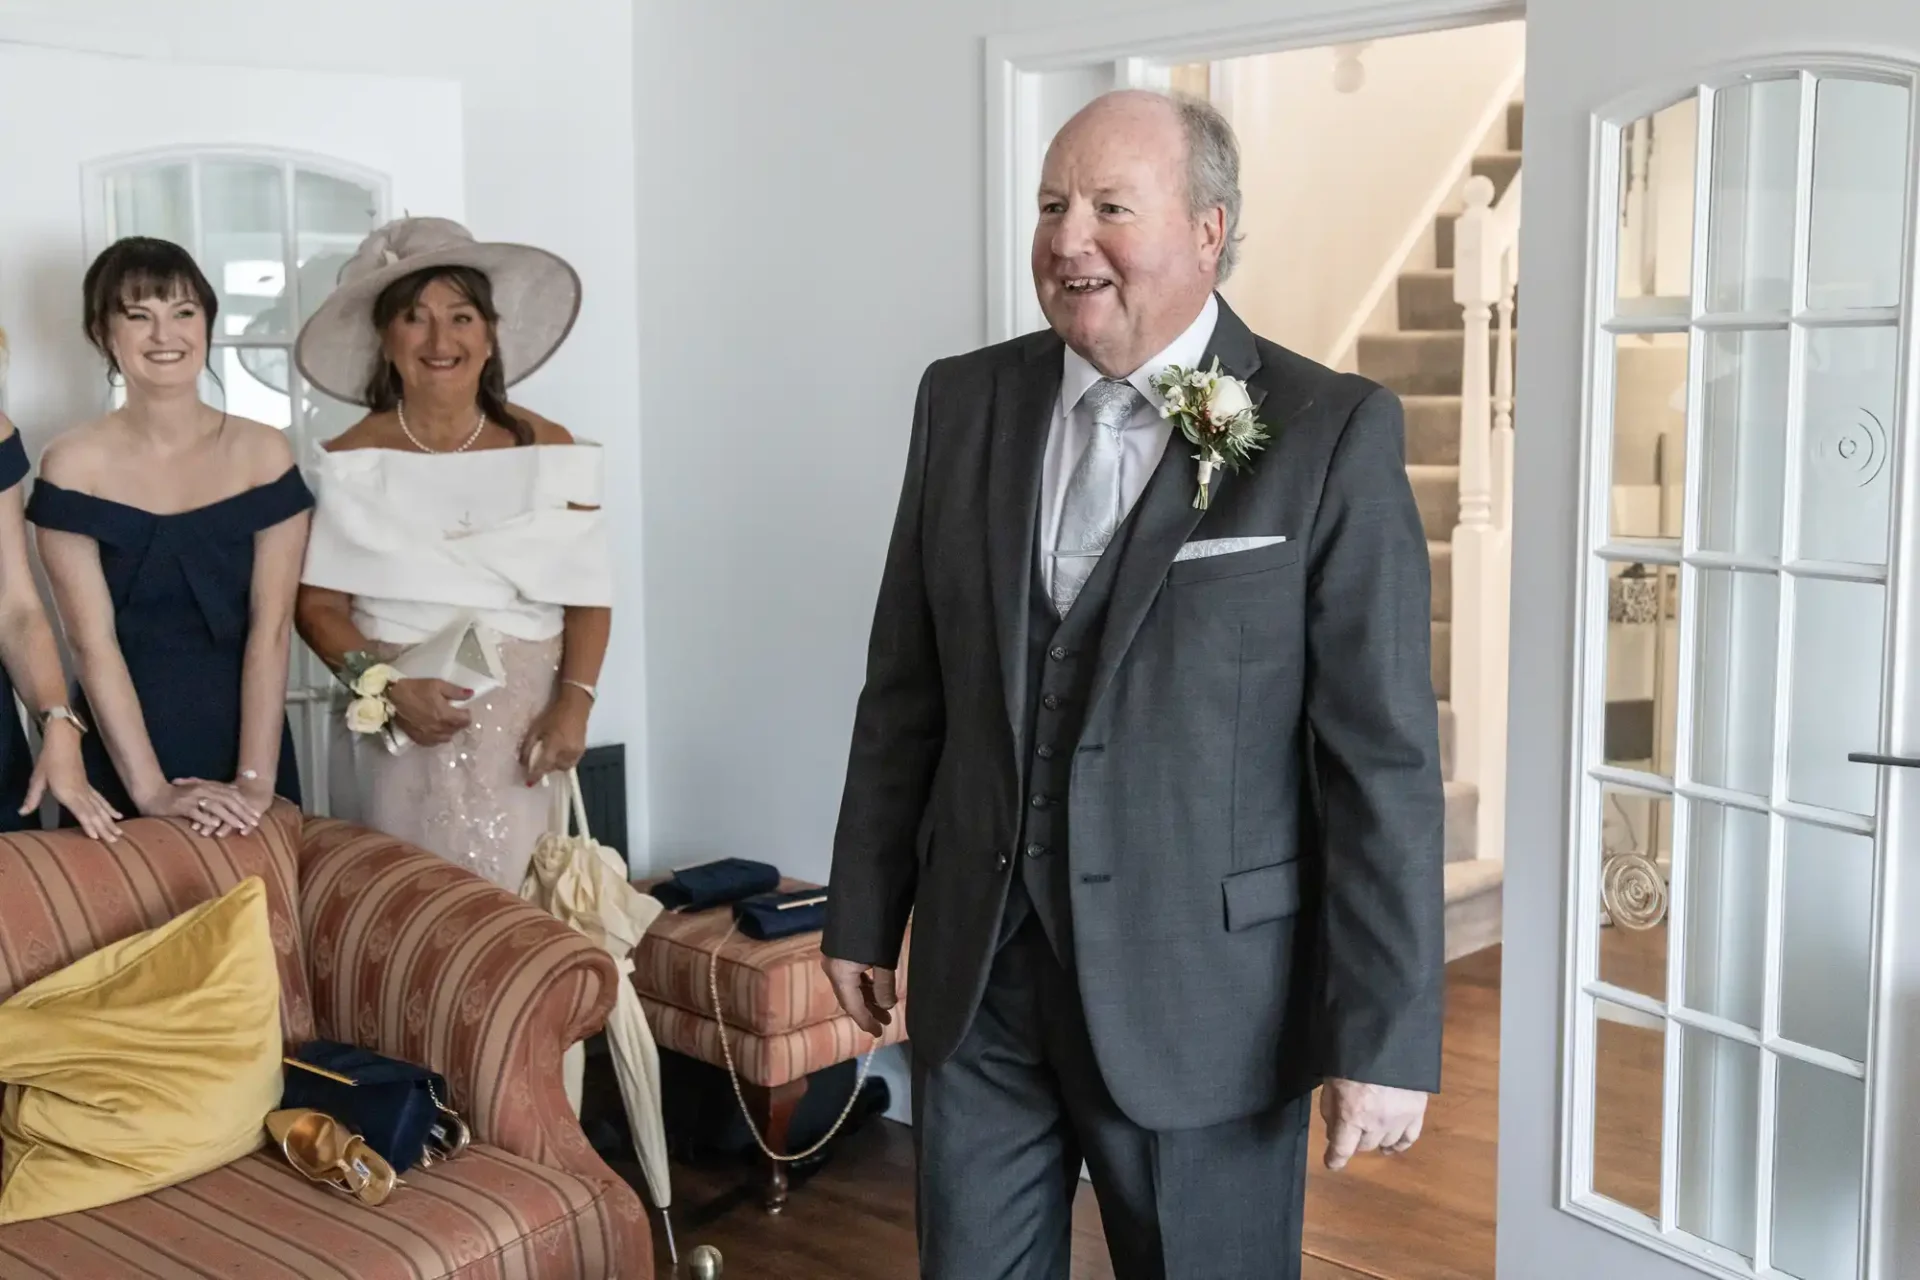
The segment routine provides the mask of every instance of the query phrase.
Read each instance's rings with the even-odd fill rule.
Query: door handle
[[[1854,752],[1847,755],[1848,762],[1906,768],[1920,768],[1920,757],[1897,756],[1866,752]]]

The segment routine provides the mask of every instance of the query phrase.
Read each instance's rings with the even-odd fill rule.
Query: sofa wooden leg
[[[770,1150],[783,1155],[788,1153],[788,1135],[794,1112],[809,1087],[805,1076],[775,1088],[749,1086],[746,1091],[753,1117]],[[785,1208],[789,1182],[786,1162],[764,1158],[763,1203],[767,1213],[778,1214]]]

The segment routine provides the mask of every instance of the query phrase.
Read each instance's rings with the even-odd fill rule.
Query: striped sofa
[[[202,839],[170,820],[134,820],[116,845],[97,844],[72,831],[0,836],[0,998],[108,943],[152,927],[256,874],[266,881],[282,983],[283,1029],[290,1045],[318,1036],[355,1042],[442,1071],[476,1141],[461,1159],[406,1175],[406,1184],[383,1208],[371,1209],[308,1182],[265,1151],[171,1189],[88,1212],[0,1227],[0,1276],[8,1280],[198,1280],[203,1277],[296,1280],[647,1280],[654,1276],[648,1222],[635,1193],[593,1153],[565,1098],[562,1051],[599,1028],[615,997],[616,968],[606,953],[540,911],[432,855],[362,828],[303,816],[281,803],[253,837]]]

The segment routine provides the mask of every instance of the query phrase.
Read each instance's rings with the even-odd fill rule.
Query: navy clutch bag
[[[770,941],[805,932],[818,931],[824,928],[827,892],[823,887],[780,893],[761,894],[738,902],[734,909],[736,923],[740,932],[755,940]]]
[[[768,893],[778,888],[780,877],[778,870],[771,865],[737,858],[728,858],[675,872],[672,878],[652,887],[651,894],[668,909],[675,911],[695,911],[737,902],[755,895]]]
[[[300,1047],[296,1056],[286,1058],[281,1108],[309,1108],[326,1113],[360,1134],[397,1172],[438,1159],[451,1158],[468,1144],[468,1126],[443,1103],[449,1093],[444,1077],[425,1068],[343,1043],[316,1039]]]

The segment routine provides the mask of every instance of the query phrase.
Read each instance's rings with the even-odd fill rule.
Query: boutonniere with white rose
[[[344,718],[349,731],[356,734],[384,734],[390,747],[395,746],[392,733],[396,711],[387,691],[391,684],[403,677],[400,671],[362,651],[354,651],[343,656],[339,677],[353,695],[346,708]]]
[[[1172,421],[1187,439],[1199,448],[1195,508],[1207,509],[1213,473],[1217,470],[1239,471],[1249,464],[1252,453],[1262,448],[1270,429],[1257,419],[1246,382],[1221,372],[1217,356],[1208,371],[1171,366],[1149,381],[1163,400],[1161,416]]]

